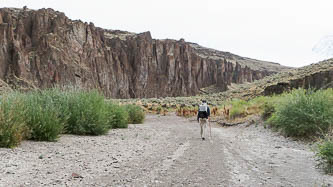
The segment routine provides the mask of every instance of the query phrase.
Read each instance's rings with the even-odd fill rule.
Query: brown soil
[[[248,127],[244,124],[238,126],[223,128],[213,124],[213,137],[204,141],[200,139],[199,127],[198,123],[172,115],[168,116],[149,115],[143,125],[132,125],[127,129],[111,130],[107,135],[98,137],[84,136],[63,135],[58,142],[39,142],[25,141],[16,149],[0,149],[0,186],[135,186],[319,186],[333,184],[333,177],[323,174],[320,170],[315,168],[314,154],[310,149],[309,145],[287,139],[265,128],[261,125],[252,125]]]

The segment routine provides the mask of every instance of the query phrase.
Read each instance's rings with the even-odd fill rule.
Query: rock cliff
[[[329,60],[322,61],[318,63],[291,71],[280,75],[278,74],[275,76],[279,76],[275,79],[280,81],[271,81],[265,88],[263,92],[265,96],[266,95],[280,94],[286,91],[291,91],[289,90],[300,88],[311,89],[315,89],[315,90],[319,89],[332,88],[333,84],[333,59],[327,59]]]
[[[333,88],[333,59],[329,59],[320,62],[299,68],[288,71],[275,74],[271,76],[264,77],[263,79],[258,80],[251,83],[233,85],[235,86],[230,87],[228,91],[219,93],[211,93],[209,96],[211,101],[212,100],[224,98],[224,99],[231,98],[239,98],[247,100],[254,98],[258,96],[266,95],[267,96],[287,92],[293,89],[301,88],[318,90],[319,89]]]
[[[215,106],[220,106],[225,105],[226,101],[234,99],[250,100],[260,96],[267,96],[289,91],[293,89],[302,88],[306,89],[310,88],[315,90],[320,89],[333,88],[333,58],[324,61],[288,71],[274,74],[274,75],[264,77],[263,79],[257,80],[251,83],[237,84],[233,84],[229,86],[227,91],[222,92],[218,92],[213,88],[203,90],[207,93],[195,95],[197,96],[185,97],[178,97],[154,98],[122,99],[116,100],[125,103],[134,103],[141,105],[149,110],[157,110],[159,105],[165,108],[175,108],[183,106],[196,106],[203,99],[207,100],[210,105]]]
[[[48,88],[56,85],[61,86],[71,85],[80,86],[87,89],[97,88],[108,97],[115,98],[125,98],[179,96],[188,96],[197,94],[200,88],[215,85],[222,91],[227,89],[227,85],[234,83],[252,82],[253,81],[288,68],[276,64],[242,57],[225,52],[204,48],[196,44],[186,42],[182,40],[157,40],[152,38],[149,32],[138,34],[122,31],[104,29],[95,27],[93,23],[85,23],[79,20],[75,21],[69,19],[63,13],[49,9],[32,10],[25,8],[21,9],[11,8],[1,8],[0,13],[0,78],[12,87],[29,88]]]

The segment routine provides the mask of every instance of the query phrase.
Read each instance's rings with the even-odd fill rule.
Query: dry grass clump
[[[176,113],[177,116],[188,117],[190,117],[197,116],[198,112],[198,107],[190,106],[181,106],[177,108]],[[210,108],[211,116],[211,117],[220,116],[222,114],[222,110],[217,107],[216,108],[215,106]]]

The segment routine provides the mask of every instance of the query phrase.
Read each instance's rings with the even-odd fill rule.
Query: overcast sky
[[[333,0],[162,0],[63,0],[0,0],[0,7],[22,7],[26,4],[30,9],[51,8],[64,12],[70,19],[79,19],[86,22],[92,22],[97,26],[109,29],[117,29],[140,33],[149,30],[154,38],[162,39],[166,38],[177,39],[183,38],[187,41],[194,42],[204,46],[224,51],[228,51],[239,55],[258,59],[276,62],[289,66],[298,67],[311,64],[323,58],[312,52],[312,48],[322,37],[333,34]]]

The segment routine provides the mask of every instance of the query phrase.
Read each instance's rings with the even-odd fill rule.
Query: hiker
[[[202,104],[200,104],[198,110],[197,119],[200,124],[201,131],[200,132],[200,133],[202,140],[205,140],[204,131],[206,127],[206,125],[209,119],[210,113],[210,109],[208,105],[207,104],[206,100],[202,100]],[[208,123],[210,128],[210,137],[211,135],[211,128],[210,123]]]

